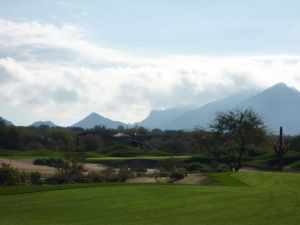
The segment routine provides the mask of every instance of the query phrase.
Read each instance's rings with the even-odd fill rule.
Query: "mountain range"
[[[37,127],[44,126],[53,127],[57,127],[57,125],[50,121],[37,121],[33,123],[29,126]]]
[[[300,109],[300,93],[297,89],[290,87],[283,83],[279,83],[259,93],[254,93],[250,91],[245,93],[241,93],[221,100],[210,103],[198,108],[186,111],[180,115],[162,122],[159,128],[164,129],[169,129],[173,130],[180,129],[192,129],[198,126],[205,128],[213,121],[217,112],[222,111],[226,111],[233,108],[251,108],[257,112],[261,116],[270,132],[278,132],[279,127],[283,126],[286,133],[292,135],[300,133],[300,119],[299,115]],[[166,111],[163,111],[164,114],[170,110]],[[153,115],[150,113],[149,118]],[[165,115],[166,118],[169,118]]]
[[[119,121],[114,121],[108,118],[106,118],[96,113],[92,113],[77,123],[71,126],[76,127],[80,127],[85,129],[89,129],[93,128],[97,125],[101,125],[106,127],[115,129],[119,127],[120,126],[126,126],[126,124]]]
[[[1,117],[0,116],[0,121],[3,121],[6,126],[13,126],[14,124],[12,122],[5,119]]]
[[[188,130],[197,127],[201,127],[206,128],[213,120],[217,112],[222,111],[226,111],[233,108],[251,108],[257,112],[263,119],[267,127],[270,132],[277,133],[280,126],[284,127],[285,133],[291,135],[300,134],[300,118],[299,114],[300,110],[300,93],[297,89],[290,87],[283,83],[279,83],[261,92],[253,91],[245,91],[221,100],[215,101],[194,109],[177,107],[164,110],[154,110],[142,121],[132,124],[128,124],[118,121],[111,120],[96,113],[92,113],[72,126],[73,127],[80,127],[86,129],[92,128],[97,125],[102,125],[111,128],[117,128],[120,126],[127,126],[131,127],[136,125],[145,127],[151,129],[157,128],[162,129],[168,129],[172,130],[183,129]],[[49,121],[39,121],[32,124],[34,126],[47,125],[51,127],[57,126]],[[10,125],[12,125],[12,123],[6,120]]]

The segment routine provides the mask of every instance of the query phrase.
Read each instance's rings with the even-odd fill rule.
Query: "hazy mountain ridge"
[[[0,117],[0,122],[2,120],[6,126],[14,126],[14,125],[11,121],[7,120],[2,117]]]
[[[299,114],[300,110],[300,93],[297,89],[290,87],[283,83],[279,83],[263,91],[259,92],[252,90],[242,92],[224,99],[212,102],[195,109],[181,108],[180,107],[161,110],[152,110],[148,116],[142,121],[132,124],[128,124],[118,121],[111,120],[96,113],[92,113],[72,126],[87,129],[93,128],[97,125],[101,125],[106,127],[115,129],[121,126],[126,126],[130,127],[135,126],[142,126],[151,129],[157,128],[162,129],[169,129],[173,130],[180,129],[192,129],[196,127],[201,127],[206,128],[213,120],[217,112],[222,111],[226,111],[233,108],[253,108],[264,120],[269,131],[276,133],[280,126],[283,126],[286,133],[292,135],[300,133],[300,118]],[[34,126],[47,125],[51,127],[57,126],[49,121],[37,121],[31,125]],[[6,124],[13,125],[10,121],[4,120]]]
[[[248,98],[256,93],[256,92],[252,90],[248,90],[228,97],[224,99],[212,102],[198,108],[187,111],[186,112],[170,121],[166,127],[169,129],[192,129],[196,127],[206,127],[213,120],[215,116],[218,111],[225,111],[230,109],[234,107],[243,100]]]
[[[126,124],[119,121],[114,121],[108,118],[106,118],[96,113],[91,113],[86,117],[73,125],[71,126],[74,127],[80,127],[85,129],[89,129],[93,128],[98,125],[100,126],[104,126],[108,128],[112,128],[115,129],[119,127],[117,126],[126,126]]]
[[[278,132],[279,127],[283,126],[286,133],[292,135],[296,134],[300,134],[300,115],[299,117],[300,109],[300,93],[296,88],[290,87],[283,83],[279,83],[250,98],[240,104],[245,107],[247,106],[253,108],[256,112],[262,116],[270,132]]]
[[[201,126],[205,128],[214,118],[218,111],[225,111],[234,108],[252,108],[263,118],[269,131],[276,133],[280,126],[284,127],[287,134],[296,134],[300,133],[300,119],[299,115],[300,109],[300,93],[297,89],[290,87],[283,83],[279,83],[263,91],[244,99],[234,99],[231,97],[205,105],[199,108],[187,112],[171,121],[169,128],[172,129],[191,129],[197,126]]]
[[[29,126],[37,127],[44,126],[53,127],[57,127],[57,125],[50,121],[37,121],[33,123]]]
[[[151,129],[158,128],[163,129],[167,129],[168,127],[168,123],[172,120],[176,118],[184,113],[190,109],[186,108],[182,108],[176,107],[178,108],[171,108],[163,110],[152,110],[148,116],[143,120],[140,122],[134,124],[140,126],[142,126]]]

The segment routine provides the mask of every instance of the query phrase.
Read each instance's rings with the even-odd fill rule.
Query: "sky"
[[[59,125],[65,126],[72,125],[90,113],[95,112],[112,119],[130,123],[144,119],[152,109],[163,109],[180,106],[196,107],[249,89],[261,90],[277,83],[282,82],[300,89],[300,1],[292,0],[254,0],[250,1],[230,0],[225,1],[217,0],[206,1],[196,0],[177,1],[165,0],[142,1],[138,0],[112,0],[108,1],[94,0],[1,0],[0,15],[0,115],[18,125],[28,125],[37,120],[50,120]]]

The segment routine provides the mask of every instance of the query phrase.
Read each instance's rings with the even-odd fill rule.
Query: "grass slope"
[[[95,185],[89,186],[89,184],[45,187],[34,187],[23,192],[23,187],[13,188],[10,192],[5,188],[0,188],[0,225],[18,224],[27,225],[43,224],[48,225],[95,225],[107,224],[114,225],[163,225],[167,224],[180,225],[192,224],[211,225],[236,225],[255,225],[259,224],[270,225],[282,224],[289,225],[299,224],[300,216],[300,174],[284,173],[255,173],[222,174],[214,175],[215,179],[231,186],[208,186],[161,184],[138,184],[113,184]],[[237,184],[234,180],[239,181]]]

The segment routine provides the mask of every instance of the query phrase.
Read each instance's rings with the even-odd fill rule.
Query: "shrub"
[[[160,168],[159,168],[154,172],[154,176],[157,177],[169,177],[171,173],[171,172],[167,170],[163,167]]]
[[[190,163],[185,166],[186,170],[191,172],[196,171],[201,171],[203,167],[201,163],[197,162],[192,162]]]
[[[101,173],[103,176],[104,181],[103,179],[103,181],[109,182],[113,182],[118,181],[118,176],[117,178],[116,170],[113,168],[108,168],[104,169]]]
[[[49,177],[47,178],[45,182],[48,184],[63,184],[65,183],[65,179],[62,177],[58,175],[53,175],[55,176]]]
[[[224,164],[216,162],[218,161],[213,161],[210,165],[209,163],[209,167],[212,172],[221,172],[230,171],[230,170],[229,166],[228,166]]]
[[[22,172],[20,172],[16,169],[12,167],[8,164],[4,164],[4,162],[0,168],[0,185],[11,186],[16,185],[20,185],[29,184],[30,182],[28,175]]]
[[[101,182],[105,181],[105,178],[103,173],[101,172],[91,171],[86,175],[85,180],[86,178],[86,182]]]
[[[41,178],[41,174],[38,172],[32,172],[30,175],[31,184],[34,185],[41,185],[42,183]]]
[[[33,164],[36,165],[42,165],[52,167],[56,167],[54,168],[62,166],[64,162],[62,159],[50,158],[46,159],[48,158],[44,158],[40,159],[37,159],[33,161]]]
[[[174,181],[182,179],[185,177],[185,171],[183,170],[176,170],[170,174],[170,179]]]
[[[121,182],[125,181],[130,178],[133,178],[134,176],[133,172],[129,169],[127,168],[120,168],[118,174],[118,178],[120,182],[121,180]]]
[[[34,165],[47,165],[47,159],[43,158],[44,159],[35,159],[33,162]]]
[[[138,177],[145,176],[145,175],[147,171],[147,169],[143,167],[137,167],[135,168],[131,168],[131,170],[134,174],[137,178]]]

